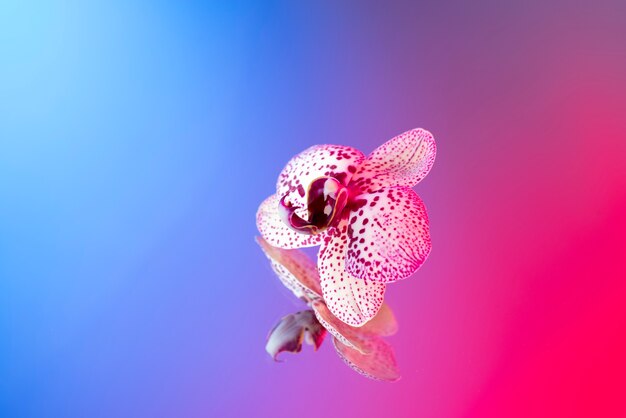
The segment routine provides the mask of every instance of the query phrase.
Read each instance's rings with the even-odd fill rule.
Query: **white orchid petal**
[[[346,271],[345,264],[348,236],[346,232],[346,224],[343,220],[333,235],[329,234],[321,248],[318,257],[318,264],[323,298],[332,314],[345,323],[352,326],[361,326],[375,316],[383,303],[385,288],[385,283],[359,279],[355,277]]]
[[[272,195],[263,202],[259,207],[256,217],[257,228],[264,238],[273,246],[288,249],[316,246],[321,244],[324,234],[311,235],[297,232],[291,228],[281,219],[278,208],[280,200],[277,195]]]
[[[395,137],[374,150],[363,162],[351,181],[365,192],[373,192],[384,187],[395,186],[413,187],[425,177],[431,169],[435,159],[436,147],[433,135],[424,129],[418,128],[406,132]]]
[[[430,252],[431,244],[428,219],[425,207],[418,195],[411,189],[404,187],[389,187],[370,194],[365,194],[357,197],[361,202],[361,208],[351,215],[348,228],[349,244],[347,249],[346,268],[349,273],[361,279],[387,283],[407,278],[421,266]]]
[[[310,300],[320,298],[322,293],[319,276],[315,262],[308,257],[305,253],[299,250],[287,250],[275,247],[269,244],[266,240],[261,237],[256,237],[257,242],[270,261],[273,269],[283,284],[289,289],[299,298],[304,298]]]
[[[360,345],[361,340],[358,336],[362,333],[361,328],[349,326],[334,316],[322,300],[316,300],[312,302],[312,307],[319,322],[336,338],[344,344],[350,347],[365,353],[366,348]]]
[[[383,336],[390,336],[396,334],[398,330],[398,324],[394,314],[390,307],[384,302],[376,315],[376,316],[369,321],[360,328],[359,328],[363,334]]]
[[[372,338],[363,338],[361,344],[367,348],[367,355],[361,352],[344,344],[335,338],[333,339],[333,343],[338,354],[350,368],[371,379],[386,381],[395,381],[400,378],[400,374],[394,352],[393,347],[381,338],[374,337]]]

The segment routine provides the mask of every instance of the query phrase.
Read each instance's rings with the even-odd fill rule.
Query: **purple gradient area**
[[[626,412],[626,217],[626,2],[503,2],[287,3],[179,4],[175,2],[43,2],[36,4],[7,1],[0,8],[0,417],[281,417],[356,416],[433,417],[624,416]],[[404,378],[395,384],[373,383],[344,366],[327,340],[318,353],[308,350],[277,365],[264,351],[265,337],[278,318],[302,308],[274,276],[255,240],[255,208],[272,192],[279,170],[294,154],[316,143],[351,145],[367,153],[395,135],[416,126],[434,133],[439,151],[433,170],[416,188],[429,210],[434,251],[414,277],[388,287],[387,297],[401,324],[393,342]]]

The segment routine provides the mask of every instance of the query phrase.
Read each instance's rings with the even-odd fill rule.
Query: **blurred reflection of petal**
[[[314,314],[312,310],[307,310],[287,315],[280,320],[269,333],[266,345],[266,351],[275,361],[280,353],[285,351],[295,353],[300,352],[302,348],[302,344],[303,340],[309,344],[314,346],[315,350],[319,348],[325,336],[326,332],[325,328],[320,324]]]

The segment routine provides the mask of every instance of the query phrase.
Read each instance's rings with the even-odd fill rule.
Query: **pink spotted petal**
[[[324,301],[318,299],[313,301],[311,305],[318,320],[333,336],[346,346],[353,348],[363,353],[367,353],[368,346],[363,345],[363,337],[370,336],[389,336],[395,334],[398,328],[398,324],[392,311],[384,302],[376,316],[366,323],[361,327],[353,327],[346,324],[335,317],[329,310]]]
[[[357,201],[361,201],[362,207],[350,215],[350,222],[348,230],[349,242],[346,264],[347,271],[358,278],[386,283],[408,278],[423,264],[431,249],[428,218],[424,204],[413,190],[405,187],[391,187],[382,189],[377,192],[357,197]]]
[[[436,145],[432,134],[424,129],[418,128],[399,135],[385,143],[375,150],[365,159],[352,179],[353,184],[365,192],[373,192],[384,187],[395,186],[413,187],[427,175],[434,163],[436,152]]]
[[[377,315],[360,328],[362,334],[384,336],[390,336],[396,334],[398,328],[398,324],[394,314],[390,307],[384,302]]]
[[[400,373],[392,346],[381,338],[374,337],[372,338],[363,338],[362,344],[367,348],[367,354],[364,354],[357,350],[345,345],[334,337],[333,343],[338,354],[344,361],[347,365],[359,373],[371,379],[386,381],[397,381],[400,377]]]
[[[304,220],[309,220],[309,216],[306,210],[308,187],[313,181],[321,177],[333,177],[340,181],[344,186],[348,184],[354,173],[364,158],[361,152],[351,147],[335,145],[318,145],[309,148],[291,159],[279,175],[277,186],[277,195],[285,198],[285,202],[296,209],[295,213]]]
[[[280,217],[278,207],[280,200],[277,195],[273,195],[268,198],[260,205],[256,215],[257,228],[265,240],[273,246],[288,249],[316,246],[321,244],[324,234],[323,232],[316,235],[311,235],[297,232],[289,227]]]
[[[330,233],[320,249],[318,257],[318,267],[320,276],[323,298],[332,314],[345,323],[352,326],[361,326],[375,316],[383,303],[385,288],[385,284],[380,282],[360,279],[355,277],[346,271],[345,264],[347,241],[346,226],[340,225],[331,238]],[[337,233],[342,229],[345,233]]]
[[[302,347],[302,342],[305,341],[317,350],[323,341],[326,331],[318,321],[311,310],[307,310],[287,315],[280,320],[269,333],[266,344],[266,351],[275,361],[281,352],[287,352],[296,353],[301,351]]]
[[[270,261],[273,269],[282,283],[298,297],[307,300],[312,300],[320,298],[322,293],[319,276],[315,262],[308,257],[305,253],[299,250],[287,250],[271,246],[267,241],[257,236],[256,240]]]
[[[359,337],[362,333],[360,328],[350,326],[341,321],[334,316],[322,300],[315,300],[311,305],[317,318],[317,319],[328,332],[345,345],[365,353],[366,347],[361,346],[362,338]]]

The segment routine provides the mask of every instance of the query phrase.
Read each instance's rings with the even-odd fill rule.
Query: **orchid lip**
[[[319,233],[331,226],[338,220],[346,205],[348,200],[348,189],[336,179],[331,177],[321,177],[312,181],[307,190],[307,209],[309,217],[308,221],[301,218],[295,211],[300,208],[293,206],[285,200],[287,196],[282,197],[279,204],[279,213],[282,220],[291,228],[301,233],[314,235]]]

